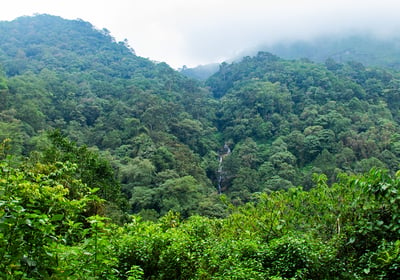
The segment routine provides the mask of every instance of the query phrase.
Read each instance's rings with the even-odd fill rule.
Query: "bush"
[[[331,279],[330,272],[334,270],[332,263],[334,266],[334,250],[327,245],[317,241],[318,240],[309,240],[301,236],[286,235],[279,238],[272,240],[266,247],[262,253],[262,265],[269,277],[279,277],[283,279]]]

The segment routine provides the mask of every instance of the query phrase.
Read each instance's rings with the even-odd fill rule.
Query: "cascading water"
[[[219,164],[217,174],[218,172],[218,193],[220,194],[222,193],[222,189],[223,171],[223,161],[224,157],[225,157],[231,153],[231,150],[227,144],[226,143],[224,144],[223,153],[219,154]]]
[[[222,163],[223,159],[222,155],[219,155],[219,165],[217,173],[218,173],[218,193],[221,194],[222,188],[221,189],[222,175]]]

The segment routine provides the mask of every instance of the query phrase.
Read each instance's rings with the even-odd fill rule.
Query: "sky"
[[[398,33],[400,29],[400,1],[395,0],[227,0],[30,0],[13,0],[3,4],[0,13],[0,20],[12,20],[20,16],[29,16],[43,13],[60,16],[67,19],[81,19],[89,22],[99,29],[106,28],[117,41],[127,40],[137,55],[156,61],[163,61],[176,69],[185,65],[192,67],[202,64],[225,61],[257,46],[266,45],[284,41],[305,40],[324,34],[338,34],[356,32],[370,32],[383,37]]]

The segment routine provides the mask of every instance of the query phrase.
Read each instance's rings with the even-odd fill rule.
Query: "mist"
[[[383,39],[389,38],[396,35],[399,30],[400,24],[397,13],[400,9],[400,3],[393,1],[340,1],[281,1],[277,5],[267,0],[267,4],[251,5],[254,1],[246,1],[250,4],[245,7],[231,7],[219,15],[208,14],[208,17],[194,19],[192,23],[181,29],[188,44],[186,51],[194,62],[211,62],[228,60],[233,57],[237,57],[252,50],[261,49],[279,44],[288,44],[297,41],[307,42],[323,36],[330,37],[343,37],[358,34],[366,34]],[[202,22],[198,25],[194,22]]]
[[[142,1],[120,0],[78,0],[63,1],[45,0],[32,1],[28,0],[14,0],[7,4],[7,9],[0,10],[0,20],[8,20],[20,16],[38,13],[46,13],[60,16],[69,19],[82,19],[90,22],[99,28],[107,28],[116,39],[121,41],[127,39],[138,55],[157,61],[164,61],[176,69],[185,65],[191,67],[201,64],[224,61],[260,47],[299,40],[307,41],[320,36],[336,36],[346,34],[372,34],[380,38],[389,38],[400,31],[400,20],[398,16],[400,9],[400,2],[393,0],[278,0],[230,0],[152,0]]]

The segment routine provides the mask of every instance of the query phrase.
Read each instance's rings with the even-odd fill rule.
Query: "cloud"
[[[287,1],[246,1],[246,6],[234,5],[218,8],[219,13],[197,14],[192,23],[181,29],[184,38],[189,42],[190,49],[187,50],[192,56],[205,61],[230,57],[244,49],[252,48],[257,45],[272,43],[283,40],[310,39],[323,33],[334,34],[346,32],[362,32],[369,31],[379,34],[391,34],[399,28],[399,21],[396,12],[400,6],[394,1],[345,1],[341,0],[331,1]]]
[[[66,1],[44,0],[14,0],[7,3],[7,9],[0,10],[0,19],[9,20],[18,16],[36,13],[48,13],[71,19],[79,18],[89,21],[97,27],[109,29],[118,40],[128,39],[137,54],[158,61],[165,61],[176,68],[185,64],[189,66],[228,59],[247,49],[284,40],[309,39],[323,33],[334,34],[346,32],[363,32],[370,31],[381,36],[389,36],[400,29],[400,21],[397,16],[400,6],[400,2],[393,0],[248,0],[142,0],[72,0]]]

